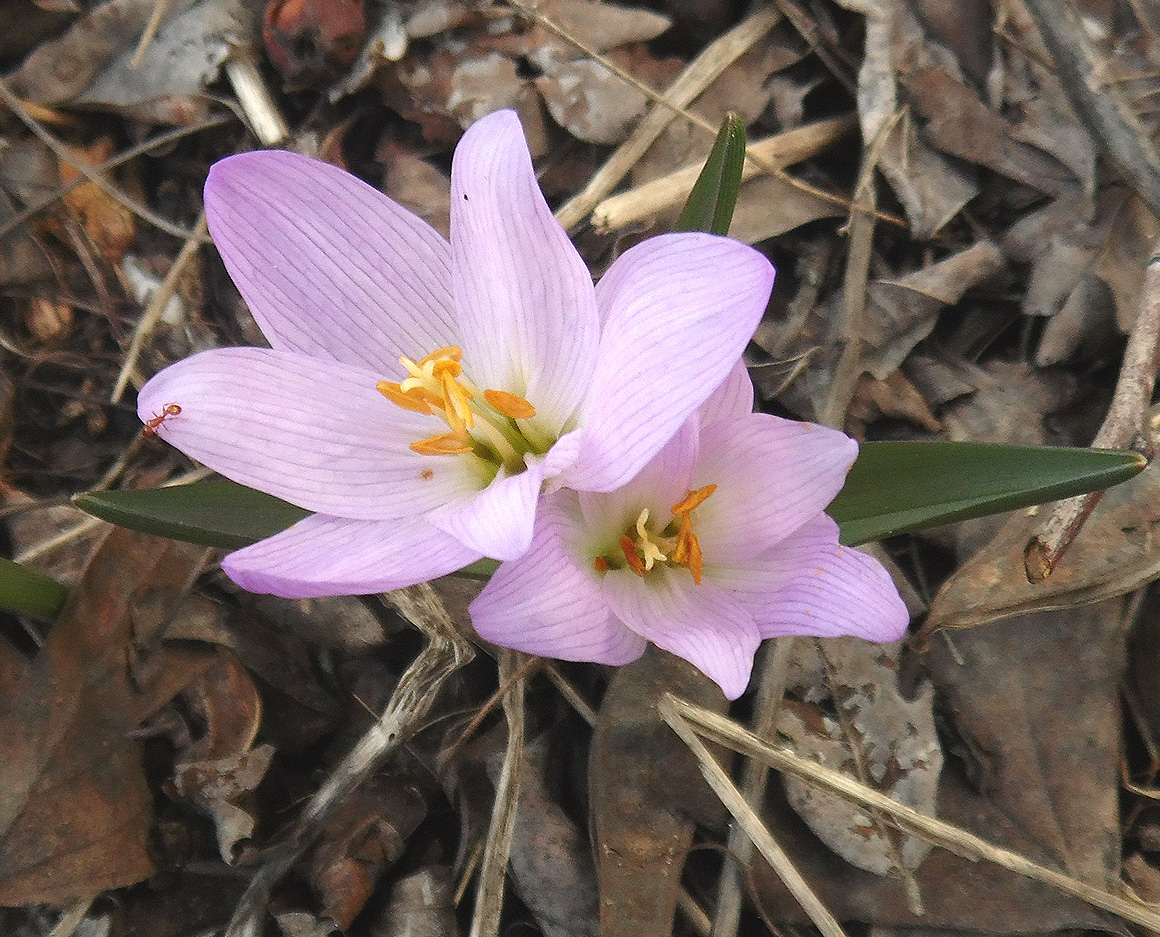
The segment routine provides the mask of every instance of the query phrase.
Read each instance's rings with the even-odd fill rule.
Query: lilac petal
[[[239,348],[207,351],[175,363],[151,379],[138,395],[138,412],[145,421],[174,403],[182,409],[159,424],[156,433],[185,453],[235,481],[275,495],[310,510],[338,516],[373,520],[419,514],[482,488],[467,456],[422,456],[409,450],[409,443],[436,434],[447,426],[434,417],[411,413],[394,406],[375,390],[377,375],[361,368],[269,349]]]
[[[236,584],[251,592],[295,598],[367,594],[393,590],[453,572],[479,559],[479,555],[420,519],[362,521],[314,514],[280,533],[226,556],[222,568]]]
[[[887,571],[872,557],[855,549],[837,544],[837,523],[823,514],[754,560],[732,564],[706,566],[705,578],[726,589],[753,615],[763,638],[794,634],[827,637],[851,635],[874,641],[893,642],[904,636],[910,615]]]
[[[512,110],[494,112],[471,126],[457,147],[452,166],[451,220],[454,299],[463,334],[465,365],[476,384],[522,395],[538,409],[532,424],[554,438],[580,402],[594,370],[598,340],[598,322],[593,284],[586,266],[551,213],[538,186],[519,120]]]
[[[398,356],[417,358],[441,346],[458,344],[458,330],[452,308],[450,246],[432,227],[367,184],[336,167],[289,152],[267,151],[240,154],[220,161],[211,168],[205,189],[206,217],[216,245],[231,276],[269,342],[275,348],[362,365],[392,377],[398,372]]]
[[[618,665],[638,658],[647,642],[624,626],[612,613],[602,596],[595,575],[579,568],[563,547],[562,537],[576,538],[575,520],[545,504],[529,551],[517,561],[503,563],[469,609],[474,627],[481,637],[495,644],[553,658]],[[560,498],[575,497],[569,493],[562,493]]]
[[[751,414],[754,406],[754,387],[743,359],[739,359],[725,379],[699,409],[698,414],[701,425]]]
[[[611,491],[633,477],[729,374],[760,320],[772,286],[774,270],[761,254],[738,242],[709,235],[692,233],[655,236],[620,256],[597,286],[597,299],[605,319],[596,371],[581,411],[586,432],[580,458],[567,475],[567,484],[579,490]]]
[[[842,433],[814,424],[787,420],[764,414],[721,420],[701,428],[701,459],[694,477],[694,488],[716,483],[717,491],[696,511],[695,527],[706,561],[728,562],[752,556],[782,539],[823,511],[844,484],[845,477],[857,454],[857,443]]]
[[[686,570],[660,567],[640,578],[628,570],[609,571],[603,579],[604,595],[616,615],[632,630],[662,648],[690,662],[718,684],[728,699],[737,699],[748,685],[755,653],[761,639],[753,619],[737,600],[708,581],[697,585]]]
[[[691,478],[697,463],[699,448],[699,433],[696,419],[686,421],[653,459],[630,481],[612,492],[579,492],[579,503],[585,522],[601,541],[615,543],[628,527],[634,525],[643,508],[649,508],[652,530],[662,529],[669,523],[671,507],[686,497],[690,489]]]
[[[470,548],[488,557],[504,561],[517,559],[527,551],[532,539],[537,503],[543,478],[542,464],[530,459],[528,468],[516,475],[498,477],[483,491],[431,512],[426,516],[429,521]]]

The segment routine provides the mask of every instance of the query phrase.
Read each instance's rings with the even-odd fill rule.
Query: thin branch
[[[1112,403],[1102,425],[1092,442],[1092,448],[1111,449],[1132,449],[1152,458],[1151,436],[1147,422],[1147,413],[1160,363],[1160,242],[1154,248],[1145,271],[1139,308],[1130,333]],[[1025,574],[1030,583],[1041,583],[1051,575],[1102,496],[1102,490],[1056,502],[1040,532],[1029,540],[1024,549]]]

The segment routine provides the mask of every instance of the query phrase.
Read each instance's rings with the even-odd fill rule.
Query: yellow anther
[[[410,444],[409,449],[421,455],[432,455],[466,454],[474,451],[467,436],[452,432],[439,435],[415,442]]]
[[[376,389],[394,404],[406,410],[429,415],[433,412],[428,402],[420,398],[417,394],[403,391],[399,383],[384,380],[377,383]]]
[[[484,398],[489,405],[502,414],[512,419],[527,419],[535,416],[536,410],[534,406],[525,399],[517,395],[503,391],[491,389],[486,389],[483,394]]]

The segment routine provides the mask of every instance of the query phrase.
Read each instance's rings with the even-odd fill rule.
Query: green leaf
[[[1106,488],[1132,478],[1148,464],[1144,458],[1136,453],[1110,450],[1010,446],[980,443],[917,442],[872,442],[864,444],[842,490],[826,510],[841,526],[841,542],[852,545],[926,527],[1006,511]]]
[[[68,594],[67,587],[53,579],[28,569],[8,559],[0,558],[0,609],[17,614],[44,621],[54,621]]]
[[[674,230],[679,231],[700,231],[727,236],[740,188],[746,148],[746,130],[744,120],[737,114],[731,112],[726,114],[710,155],[693,188]]]
[[[283,530],[312,513],[272,496],[224,479],[217,479],[196,484],[140,491],[96,491],[79,494],[72,499],[77,507],[104,520],[135,530],[208,546],[231,548],[243,547]]]

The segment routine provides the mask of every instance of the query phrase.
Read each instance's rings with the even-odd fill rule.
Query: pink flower
[[[613,492],[558,491],[542,505],[531,547],[523,557],[503,564],[469,609],[476,632],[491,642],[538,655],[621,665],[641,655],[647,640],[691,662],[716,682],[730,700],[740,696],[749,682],[754,654],[762,638],[786,635],[854,635],[877,641],[895,641],[905,632],[909,614],[887,572],[874,558],[838,543],[838,525],[822,511],[842,487],[858,445],[842,433],[812,424],[752,413],[752,389],[742,367],[633,480]]]
[[[253,152],[225,159],[212,167],[205,191],[207,218],[222,259],[272,347],[212,350],[177,363],[152,378],[138,395],[141,418],[181,409],[155,427],[158,435],[221,474],[318,513],[275,536],[227,556],[222,568],[250,591],[297,597],[382,591],[445,574],[484,556],[510,561],[524,553],[531,541],[537,503],[546,485],[597,491],[613,490],[637,474],[727,375],[760,319],[772,284],[773,271],[765,257],[737,242],[698,233],[655,237],[624,253],[594,288],[589,272],[542,198],[516,115],[505,110],[478,121],[463,137],[453,158],[450,244],[421,220],[360,180],[334,167],[287,152]]]

